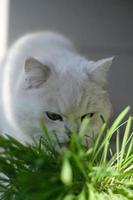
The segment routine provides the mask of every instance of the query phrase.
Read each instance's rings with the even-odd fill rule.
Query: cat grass
[[[48,131],[45,125],[42,121],[40,123],[44,137],[40,138],[40,141],[34,141],[33,144],[23,144],[10,136],[0,136],[0,199],[3,200],[133,200],[133,141],[132,124],[133,118],[131,115],[125,122],[124,120],[130,108],[126,107],[119,115],[110,128],[105,122],[103,125],[96,139],[94,140],[89,148],[83,146],[82,143],[86,130],[89,125],[89,119],[85,118],[78,133],[73,131],[71,135],[70,146],[65,150],[61,150],[61,153],[56,152]],[[114,136],[116,143],[115,148],[111,149],[111,140]],[[121,143],[120,135],[124,135]]]

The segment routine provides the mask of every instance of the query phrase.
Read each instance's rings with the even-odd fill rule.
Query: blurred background
[[[0,0],[0,56],[3,56],[13,42],[21,36],[27,33],[42,30],[47,30],[56,31],[65,35],[73,41],[81,53],[87,57],[95,60],[110,56],[115,56],[112,67],[109,73],[109,79],[108,88],[112,101],[114,114],[114,118],[126,105],[131,105],[133,109],[133,0],[9,0]]]

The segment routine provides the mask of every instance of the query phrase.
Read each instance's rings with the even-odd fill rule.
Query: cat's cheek
[[[45,124],[48,129],[48,131],[55,133],[60,136],[61,135],[65,132],[63,122],[59,121],[55,121],[48,119],[46,116],[44,117],[45,116],[41,117],[41,120],[42,118]]]
[[[97,114],[93,117],[92,118],[88,127],[88,128],[85,140],[87,141],[85,142],[90,144],[94,138],[95,136],[96,138],[96,136],[99,132],[100,128],[102,127],[103,123],[101,119],[99,114]]]

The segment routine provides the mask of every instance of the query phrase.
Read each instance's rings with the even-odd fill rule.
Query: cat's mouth
[[[63,142],[65,143],[61,143],[58,145],[62,148],[68,148],[70,144],[70,142]]]
[[[68,148],[70,144],[70,142],[62,142],[64,143],[59,143],[55,146],[55,150],[59,153],[61,153],[68,149]]]

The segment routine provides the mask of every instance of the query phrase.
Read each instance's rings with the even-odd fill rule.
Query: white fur
[[[40,136],[41,132],[39,124],[39,119],[43,117],[54,139],[54,131],[55,131],[60,141],[63,142],[68,141],[68,136],[66,133],[66,129],[70,129],[74,123],[76,127],[79,127],[81,123],[81,116],[87,113],[94,112],[96,113],[91,120],[90,127],[88,134],[97,133],[102,123],[100,116],[101,114],[106,121],[110,116],[111,106],[108,94],[104,88],[106,84],[107,77],[106,77],[108,69],[112,62],[112,58],[107,58],[96,62],[87,60],[87,59],[77,53],[71,42],[63,36],[55,33],[46,32],[36,33],[27,35],[23,37],[14,44],[9,51],[4,63],[1,67],[1,83],[0,94],[1,98],[0,103],[0,124],[1,132],[12,135],[23,141],[28,141],[31,135]],[[48,120],[44,112],[47,111],[57,113],[63,116],[63,121],[52,121]],[[72,123],[70,119],[71,114],[75,118],[73,123]],[[50,73],[46,73],[47,68]]]

